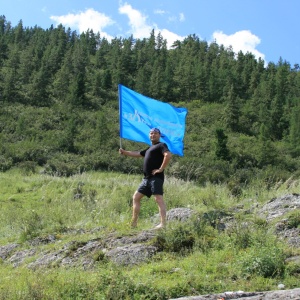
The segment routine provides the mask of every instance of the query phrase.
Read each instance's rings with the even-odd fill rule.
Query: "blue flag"
[[[143,142],[150,145],[149,133],[150,129],[155,127],[161,130],[161,141],[167,144],[171,153],[183,156],[183,142],[185,130],[185,120],[187,113],[187,108],[177,108],[171,105],[142,95],[120,84],[119,83],[120,133],[120,137],[123,138],[139,142]]]

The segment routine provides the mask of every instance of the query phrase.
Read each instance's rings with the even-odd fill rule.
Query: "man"
[[[168,165],[172,155],[165,143],[160,142],[161,132],[157,127],[150,130],[149,137],[152,145],[143,151],[127,151],[121,148],[118,152],[122,155],[133,157],[144,157],[143,169],[144,177],[140,185],[133,195],[133,212],[131,224],[132,227],[136,227],[140,209],[140,204],[141,200],[145,195],[149,198],[153,195],[156,202],[158,204],[160,216],[160,224],[156,227],[157,229],[165,227],[166,223],[166,206],[163,199],[164,170]]]

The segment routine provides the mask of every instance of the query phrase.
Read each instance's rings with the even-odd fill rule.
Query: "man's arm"
[[[160,173],[164,171],[164,170],[167,166],[169,163],[171,159],[172,155],[170,151],[167,151],[163,153],[164,157],[164,158],[160,168],[158,169],[154,169],[152,172],[153,175],[157,174],[155,173]]]
[[[120,154],[125,156],[136,157],[141,157],[143,156],[139,153],[141,152],[135,151],[127,151],[121,148],[120,147],[119,152]]]

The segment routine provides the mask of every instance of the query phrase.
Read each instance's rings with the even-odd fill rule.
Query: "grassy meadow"
[[[159,231],[155,242],[160,243],[163,250],[155,255],[150,262],[135,266],[117,266],[105,260],[99,261],[92,270],[84,270],[80,268],[65,268],[57,267],[32,270],[23,265],[15,267],[0,258],[0,299],[159,299],[164,299],[228,291],[261,291],[277,289],[278,283],[283,283],[286,289],[299,287],[299,267],[287,264],[285,258],[299,250],[292,249],[275,237],[270,231],[265,221],[257,217],[255,213],[247,214],[241,212],[236,215],[236,225],[231,232],[219,232],[207,222],[195,218],[186,223],[173,222],[168,224],[167,229]],[[143,199],[138,229],[131,229],[129,223],[131,216],[131,198],[141,179],[139,175],[103,172],[89,172],[67,177],[56,177],[43,174],[37,170],[19,169],[15,168],[0,174],[0,246],[20,242],[22,249],[27,249],[31,240],[51,234],[57,237],[56,242],[44,245],[44,249],[57,248],[69,241],[86,241],[113,232],[122,235],[133,234],[156,226],[154,217],[159,211],[153,199]],[[260,206],[275,197],[291,193],[300,193],[300,180],[281,181],[268,189],[263,181],[258,180],[250,186],[244,188],[240,196],[232,196],[227,186],[208,184],[200,186],[190,181],[185,181],[167,176],[165,184],[165,198],[168,209],[179,207],[188,207],[203,215],[213,211],[229,212],[243,204],[244,211],[256,205]],[[251,226],[241,226],[248,221]],[[77,234],[83,228],[85,233]],[[183,246],[192,240],[188,247]],[[101,231],[92,230],[101,227]]]

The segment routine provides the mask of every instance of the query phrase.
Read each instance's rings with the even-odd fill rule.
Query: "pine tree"
[[[296,106],[292,111],[290,123],[290,129],[289,138],[293,155],[299,156],[300,154],[300,106]]]
[[[228,138],[227,134],[226,136],[223,129],[216,129],[215,133],[216,135],[216,147],[215,154],[218,159],[226,160],[229,161],[230,159],[230,153],[227,147],[227,142]]]
[[[276,163],[276,150],[273,146],[271,142],[270,137],[268,131],[269,131],[266,125],[262,124],[260,128],[259,143],[259,151],[257,159],[259,167],[263,168],[264,166],[273,165]]]
[[[17,48],[13,48],[9,55],[8,59],[5,62],[2,68],[2,72],[1,76],[3,81],[2,90],[2,96],[4,101],[12,103],[13,102],[17,102],[21,100],[20,90],[21,88],[19,77],[19,72],[20,56],[19,52]]]
[[[225,119],[227,127],[231,129],[233,131],[238,131],[239,127],[239,122],[240,112],[238,100],[236,95],[235,94],[234,90],[233,85],[232,85],[225,100],[226,100]]]

